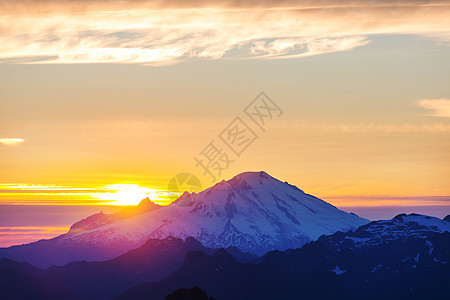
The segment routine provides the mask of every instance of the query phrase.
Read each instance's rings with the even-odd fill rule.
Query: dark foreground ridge
[[[389,220],[372,222],[353,232],[339,232],[332,235],[322,237],[298,249],[270,252],[254,263],[239,263],[223,249],[211,255],[198,251],[188,253],[182,267],[160,282],[142,284],[120,295],[117,299],[162,299],[174,289],[182,287],[201,286],[207,294],[220,299],[294,299],[298,298],[313,299],[449,299],[448,279],[450,275],[448,263],[450,240],[450,222],[427,216],[413,214],[409,215],[403,214]]]
[[[432,217],[414,214],[401,214],[390,220],[375,221],[360,227],[356,230],[321,236],[318,240],[307,244],[301,248],[282,251],[272,251],[259,258],[240,252],[234,248],[213,250],[206,248],[193,238],[183,240],[178,238],[150,239],[143,246],[111,260],[99,262],[73,262],[61,267],[51,267],[45,271],[28,264],[5,259],[0,260],[0,299],[112,299],[164,299],[169,295],[191,295],[197,291],[184,290],[174,293],[177,289],[190,289],[197,285],[208,295],[217,299],[370,299],[450,299],[449,277],[450,222]]]

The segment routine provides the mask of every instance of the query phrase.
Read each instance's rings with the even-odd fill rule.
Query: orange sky
[[[196,4],[187,2],[106,1],[35,1],[31,4],[20,1],[0,1],[0,182],[0,205],[118,205],[135,204],[147,196],[161,204],[168,204],[167,188],[171,177],[184,171],[197,175],[205,189],[214,183],[195,164],[195,158],[212,140],[228,151],[234,161],[216,180],[228,179],[240,172],[261,170],[341,207],[441,207],[450,213],[450,25],[450,5],[445,1],[351,1],[344,4],[340,1],[252,1]],[[219,135],[236,117],[240,117],[259,137],[239,156],[234,155],[221,141]],[[284,113],[268,122],[264,132],[243,111],[261,91],[265,91]],[[56,226],[65,228],[69,222]]]

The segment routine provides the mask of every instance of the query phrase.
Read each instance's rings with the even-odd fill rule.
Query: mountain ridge
[[[256,260],[248,256],[242,260],[230,253],[236,249],[207,249],[191,236],[184,240],[178,238],[150,239],[140,247],[108,261],[89,262],[83,261],[73,262],[61,267],[53,266],[46,270],[37,269],[28,263],[19,263],[6,259],[0,259],[0,275],[8,280],[0,283],[0,298],[11,299],[31,298],[36,299],[108,299],[117,295],[119,299],[162,299],[176,289],[198,286],[217,299],[290,298],[301,293],[302,297],[318,299],[352,299],[411,298],[423,299],[428,293],[436,299],[448,295],[445,280],[449,274],[448,262],[450,239],[450,222],[429,216],[414,214],[401,214],[389,220],[374,221],[361,226],[357,230],[324,235],[300,248],[283,251],[271,251]],[[428,291],[429,286],[433,287],[434,291]],[[22,289],[25,281],[27,290]]]
[[[4,257],[31,262],[37,266],[46,267],[52,264],[60,265],[75,260],[103,260],[112,258],[138,247],[150,238],[162,239],[172,236],[184,239],[191,235],[208,248],[224,248],[235,246],[244,252],[259,255],[275,249],[281,250],[300,247],[306,243],[316,239],[323,234],[331,234],[339,230],[344,231],[353,230],[369,221],[352,214],[347,213],[316,197],[307,194],[297,187],[276,179],[262,172],[244,172],[227,181],[222,181],[198,193],[185,193],[176,201],[167,206],[151,210],[135,216],[114,221],[92,229],[69,235],[63,235],[50,240],[0,250],[0,257]]]
[[[311,242],[300,248],[283,251],[271,251],[251,264],[240,264],[220,250],[213,255],[197,251],[188,253],[182,267],[161,281],[143,283],[117,296],[116,300],[126,299],[131,300],[145,299],[150,295],[156,299],[162,299],[172,291],[178,288],[188,288],[195,285],[200,287],[215,299],[290,299],[298,297],[309,299],[442,299],[449,298],[448,280],[450,273],[448,262],[450,239],[450,222],[436,218],[417,214],[401,214],[390,220],[378,220],[359,227],[356,231],[342,232],[322,236],[316,241]],[[373,239],[353,241],[351,239],[363,236]],[[398,239],[390,238],[402,232]],[[380,235],[386,238],[379,239]]]
[[[93,230],[103,226],[114,222],[119,220],[133,217],[150,211],[155,210],[161,207],[160,205],[153,203],[148,197],[141,200],[139,204],[135,206],[128,206],[117,212],[111,214],[107,214],[103,213],[103,211],[92,215],[77,222],[72,225],[67,233],[68,235],[72,235],[87,231]]]

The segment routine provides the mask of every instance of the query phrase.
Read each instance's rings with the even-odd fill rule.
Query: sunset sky
[[[390,218],[401,212],[417,212],[442,217],[450,213],[450,5],[447,1],[273,1],[78,1],[0,1],[0,247],[61,234],[74,222],[98,211],[113,212],[121,205],[135,204],[146,197],[166,206],[173,199],[166,194],[171,177],[183,172],[195,174],[205,189],[215,183],[196,163],[195,159],[212,140],[234,160],[215,182],[249,170],[263,170],[343,209],[370,219]],[[219,136],[237,116],[259,137],[238,156],[228,149]],[[244,111],[262,90],[283,112],[272,116],[263,131]]]

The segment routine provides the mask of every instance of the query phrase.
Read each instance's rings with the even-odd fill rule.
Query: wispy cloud
[[[407,124],[409,123],[401,124],[377,124],[369,123],[367,124],[350,124],[328,125],[324,125],[321,127],[324,131],[329,132],[355,133],[359,132],[366,133],[374,133],[378,132],[385,133],[431,133],[450,132],[450,125],[442,124]]]
[[[0,227],[0,247],[9,247],[14,245],[18,245],[35,241],[42,239],[52,238],[61,234],[65,233],[70,229],[67,227],[52,227],[46,226],[48,227]]]
[[[0,1],[1,14],[0,19],[0,63],[132,63],[156,65],[167,65],[190,59],[218,59],[223,57],[271,59],[294,58],[349,50],[368,44],[368,35],[400,33],[427,35],[431,37],[447,39],[450,31],[449,6],[446,1],[385,1],[369,2],[360,0],[343,3],[337,0],[309,1],[226,1],[220,4],[210,1],[203,2],[193,1],[62,1]]]
[[[445,207],[448,211],[450,208],[450,196],[392,196],[388,195],[384,196],[356,195],[348,195],[344,196],[325,196],[321,198],[340,207],[387,207],[385,206],[394,207],[403,207],[407,206],[414,207]]]
[[[286,39],[277,39],[271,42],[263,41],[254,42],[252,47],[250,49],[251,56],[248,58],[259,59],[263,58],[268,59],[284,59],[304,57],[328,53],[335,52],[345,51],[368,44],[370,41],[364,37],[358,36],[353,37],[329,38],[308,38]]]
[[[14,146],[19,144],[25,141],[24,139],[20,138],[0,138],[0,144],[3,144],[9,146]]]
[[[435,123],[433,124],[413,124],[409,123],[397,124],[387,124],[365,123],[345,123],[337,124],[315,123],[285,123],[280,126],[284,126],[298,130],[309,132],[341,133],[445,133],[450,132],[450,124]]]
[[[0,205],[9,204],[7,205],[16,204],[41,205],[51,204],[49,205],[97,205],[109,202],[106,200],[100,200],[92,195],[98,195],[101,193],[107,193],[112,191],[101,188],[82,188],[66,186],[48,185],[18,184],[14,183],[0,183]]]
[[[422,107],[432,111],[433,112],[429,115],[431,116],[442,117],[450,117],[450,99],[443,98],[439,99],[425,99],[418,101],[418,105]]]

